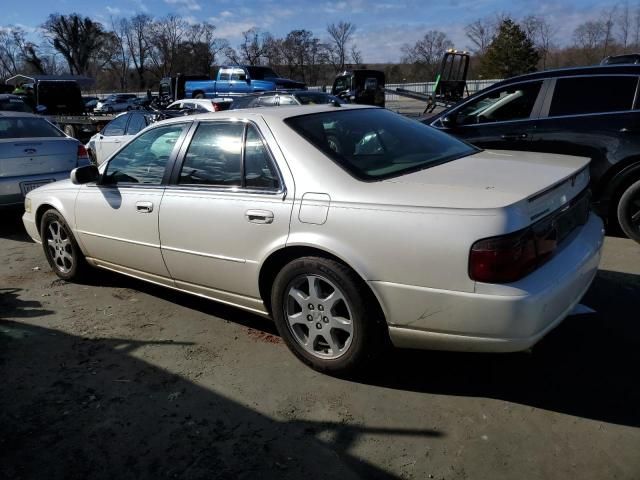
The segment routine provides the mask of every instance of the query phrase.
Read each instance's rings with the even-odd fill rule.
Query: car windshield
[[[332,95],[329,95],[325,93],[317,92],[306,92],[295,94],[296,98],[304,105],[323,104],[327,104],[331,102],[345,103],[345,102]]]
[[[271,78],[278,78],[278,74],[270,68],[266,67],[247,67],[249,74],[251,79],[260,80]]]
[[[64,134],[44,119],[35,117],[0,117],[0,139],[25,138],[36,138],[59,137],[63,137]]]
[[[32,109],[22,100],[18,98],[10,98],[8,99],[0,99],[0,111],[8,111],[25,112],[32,113]]]
[[[286,119],[285,123],[352,175],[362,180],[369,181],[394,177],[430,167],[475,153],[477,149],[449,135],[415,121],[383,109],[365,109],[349,110],[338,108],[334,111],[299,116]]]

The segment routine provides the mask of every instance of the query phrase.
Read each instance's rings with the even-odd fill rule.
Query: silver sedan
[[[223,112],[171,119],[148,127],[99,167],[83,167],[72,172],[71,179],[28,193],[24,223],[33,239],[43,243],[44,253],[55,273],[63,279],[76,280],[89,266],[103,268],[225,303],[272,318],[285,342],[301,360],[319,370],[342,373],[359,369],[380,353],[388,341],[399,347],[476,351],[515,351],[529,348],[565,318],[587,290],[597,270],[603,236],[601,220],[589,212],[588,159],[519,152],[482,151],[434,129],[382,109],[351,106],[269,108]]]
[[[29,113],[1,111],[0,116],[0,206],[22,206],[24,202],[24,195],[35,188],[57,180],[68,179],[70,171],[76,167],[90,164],[88,157],[83,146],[76,140],[67,136],[44,118]]]

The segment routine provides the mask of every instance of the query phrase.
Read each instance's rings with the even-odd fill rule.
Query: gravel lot
[[[240,479],[425,478],[448,479],[640,479],[640,248],[630,240],[608,237],[600,273],[583,302],[599,313],[569,318],[529,353],[494,355],[393,351],[365,378],[352,382],[321,375],[303,366],[289,353],[269,322],[244,312],[98,270],[88,284],[70,284],[57,279],[46,264],[40,246],[29,241],[17,215],[3,213],[0,234],[0,478],[7,479]]]

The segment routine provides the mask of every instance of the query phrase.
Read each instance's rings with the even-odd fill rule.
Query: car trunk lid
[[[28,138],[0,140],[0,177],[7,177],[33,175],[69,171],[77,166],[78,150],[78,142],[74,139],[61,137],[59,138]]]

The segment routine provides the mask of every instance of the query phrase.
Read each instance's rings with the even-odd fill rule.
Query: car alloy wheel
[[[352,341],[354,324],[350,307],[343,292],[332,282],[325,277],[318,275],[305,275],[295,278],[287,287],[283,304],[284,314],[293,337],[298,344],[311,355],[324,360],[338,358],[348,351]]]
[[[74,265],[73,245],[69,234],[61,223],[57,221],[52,221],[48,226],[46,230],[46,241],[54,266],[62,273],[66,274],[70,272]]]

